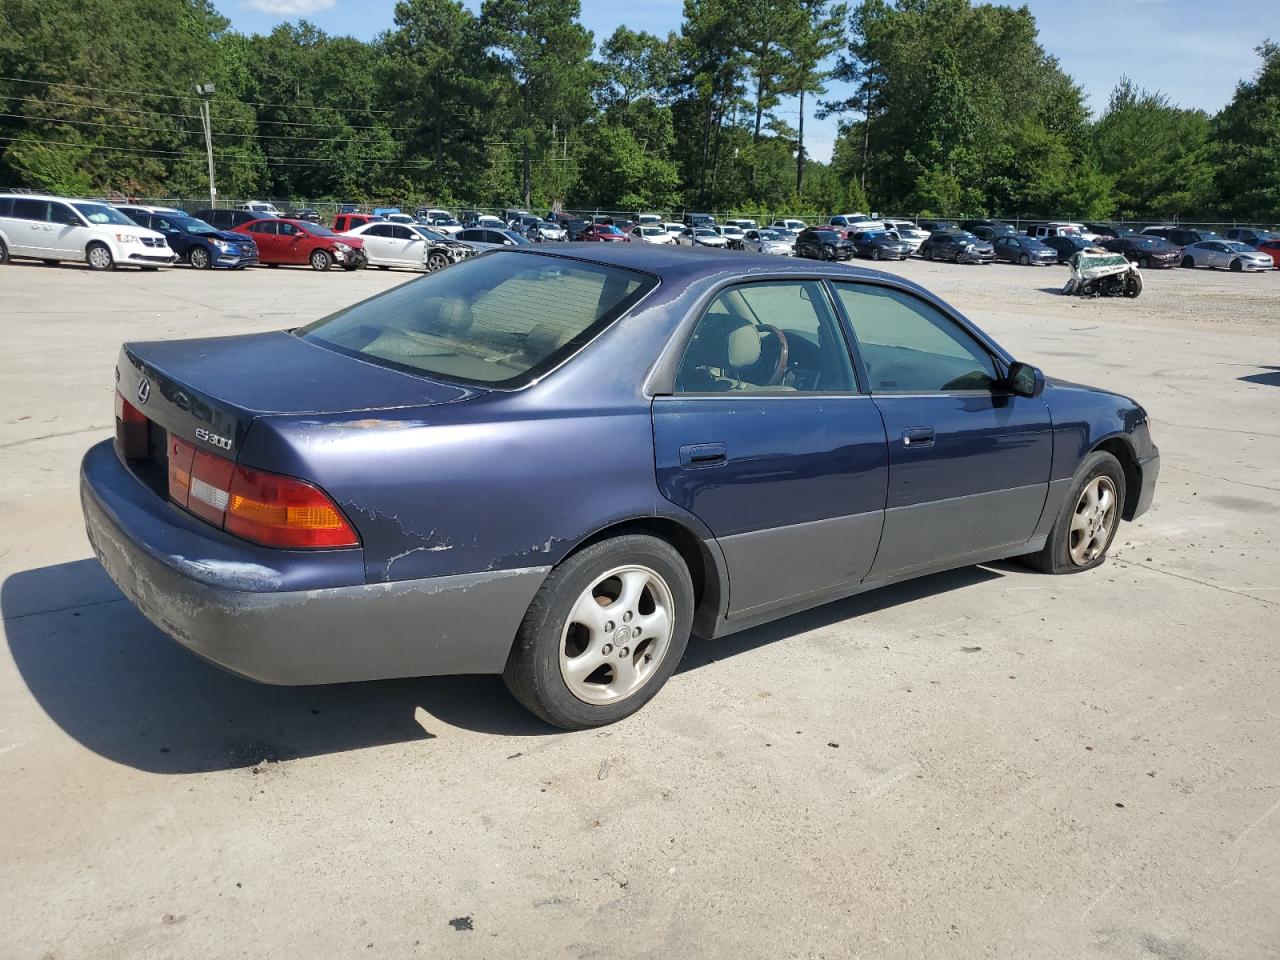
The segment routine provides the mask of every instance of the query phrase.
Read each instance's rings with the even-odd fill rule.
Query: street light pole
[[[208,169],[210,207],[216,207],[216,192],[212,143],[211,120],[209,98],[215,91],[215,86],[211,83],[204,83],[195,86],[196,93],[201,97],[201,117],[206,146]]]

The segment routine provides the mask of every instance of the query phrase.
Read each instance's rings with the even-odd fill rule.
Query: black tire
[[[450,265],[451,261],[447,254],[438,251],[429,254],[426,262],[428,271],[433,273]]]
[[[377,269],[385,271],[390,269],[390,265],[376,265]]]
[[[59,266],[60,264],[58,260],[50,259],[42,259],[41,263],[46,266],[55,267]]]
[[[1031,263],[1029,255],[1024,253],[1020,256],[1019,260],[1019,264],[1023,266],[1030,266]]]
[[[1044,548],[1040,551],[1019,558],[1027,565],[1046,574],[1063,574],[1078,573],[1095,568],[1105,562],[1107,553],[1118,531],[1126,496],[1125,473],[1119,461],[1110,452],[1094,451],[1085,457],[1077,471]],[[1083,491],[1097,477],[1104,474],[1109,477],[1114,487],[1116,496],[1115,515],[1104,546],[1091,561],[1082,565],[1073,561],[1070,554],[1071,523]]]
[[[193,268],[200,269],[211,269],[213,264],[213,258],[207,250],[200,246],[193,246],[188,254],[188,262]]]
[[[115,270],[115,262],[109,248],[104,244],[96,242],[88,245],[86,249],[86,261],[91,269],[97,271]],[[52,263],[56,261],[46,261]]]
[[[566,559],[549,574],[530,606],[519,629],[502,677],[514,696],[535,715],[551,725],[574,731],[615,723],[640,709],[660,690],[678,666],[686,648],[692,623],[694,592],[690,574],[680,554],[666,542],[648,535],[628,534],[595,544]],[[659,575],[670,591],[674,608],[673,630],[668,649],[650,677],[627,697],[608,704],[592,704],[575,696],[561,674],[560,647],[570,613],[583,593],[601,576],[619,565],[641,564]]]
[[[281,265],[277,263],[268,263],[267,266],[272,269],[276,269]]]
[[[1139,262],[1140,269],[1148,270],[1151,269],[1152,263],[1149,256],[1143,255]]]
[[[879,248],[873,248],[870,256],[873,261],[879,261],[881,258],[881,254]]]
[[[0,239],[0,266],[9,262],[9,255],[6,244]]]
[[[1238,258],[1231,260],[1228,268],[1233,272],[1243,272],[1243,268],[1242,261]]]
[[[309,257],[309,262],[313,270],[319,272],[324,272],[329,270],[332,264],[333,259],[327,251],[320,249],[315,249]]]
[[[1195,269],[1195,260],[1190,256],[1185,256],[1181,262],[1182,268]]]
[[[1141,273],[1132,273],[1126,280],[1124,291],[1125,296],[1132,299],[1141,295],[1144,283]]]
[[[925,250],[923,254],[923,258],[931,262],[934,260],[934,250],[930,247]]]

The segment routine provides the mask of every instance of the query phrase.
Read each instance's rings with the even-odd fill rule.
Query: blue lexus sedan
[[[226,338],[124,344],[116,367],[116,437],[87,451],[80,485],[88,536],[105,570],[154,625],[197,654],[237,674],[273,684],[309,684],[435,674],[502,673],[515,697],[549,723],[573,730],[619,721],[653,697],[676,669],[692,632],[711,639],[885,584],[960,566],[1018,556],[1045,573],[1076,573],[1101,565],[1120,523],[1149,508],[1160,464],[1142,406],[1119,394],[1051,379],[1012,356],[946,303],[901,277],[836,264],[662,246],[601,244],[497,250],[405,284],[298,329]]]

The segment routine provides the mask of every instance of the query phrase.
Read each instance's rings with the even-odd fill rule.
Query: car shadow
[[[1269,372],[1248,375],[1236,378],[1242,382],[1270,386],[1280,386],[1280,367],[1263,366],[1262,369]]]
[[[11,656],[30,692],[49,717],[74,740],[103,757],[144,771],[166,774],[210,772],[383,745],[434,739],[436,722],[499,736],[544,736],[562,733],[526,713],[496,676],[432,677],[304,687],[269,686],[228,674],[170,641],[125,600],[94,558],[17,572],[0,584],[0,607]],[[988,567],[968,567],[860,595],[718,640],[693,639],[681,672],[751,651],[766,644],[861,615],[1003,576]]]

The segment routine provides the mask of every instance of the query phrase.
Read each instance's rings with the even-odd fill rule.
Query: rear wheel
[[[1182,268],[1194,269],[1195,262],[1192,256],[1185,256],[1181,262]]]
[[[1067,498],[1044,547],[1040,552],[1022,557],[1023,561],[1034,568],[1049,574],[1079,573],[1102,564],[1117,531],[1126,494],[1125,478],[1122,466],[1113,455],[1104,451],[1095,451],[1085,458],[1078,469]]]
[[[1143,255],[1140,260],[1139,263],[1140,268],[1145,270],[1147,269],[1151,269],[1151,261],[1149,256]]]
[[[91,269],[98,271],[112,270],[115,266],[113,257],[110,250],[102,243],[93,243],[86,249],[86,260]],[[45,261],[51,263],[56,261]]]
[[[312,269],[319,272],[323,272],[329,270],[332,263],[332,259],[326,251],[321,249],[316,249],[311,254],[309,260]]]
[[[6,264],[9,259],[9,255],[6,244],[0,239],[0,265]]]
[[[1143,279],[1141,274],[1137,272],[1131,272],[1126,278],[1123,292],[1126,297],[1131,298],[1136,298],[1141,295],[1143,288]]]
[[[200,269],[209,269],[212,265],[212,258],[209,253],[205,248],[197,246],[192,248],[189,253],[188,258],[190,264],[193,268]]]
[[[518,700],[546,722],[567,729],[584,729],[615,722],[635,712],[653,697],[676,669],[687,645],[692,620],[694,595],[690,574],[678,552],[667,543],[651,536],[631,534],[604,541],[568,558],[548,575],[522,622],[504,672],[504,681]]]
[[[923,258],[929,261],[934,261],[934,253],[932,248],[928,248],[924,250],[923,254]]]

